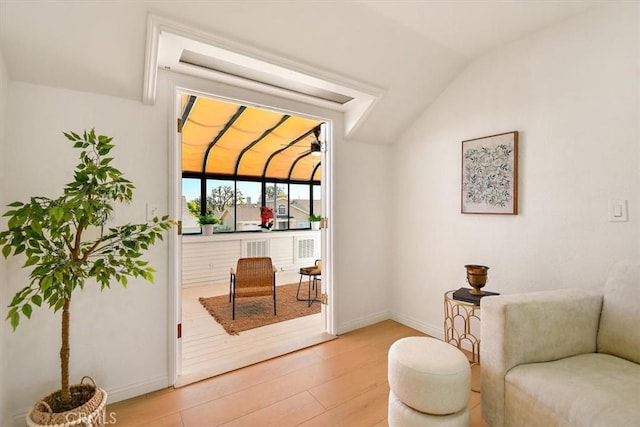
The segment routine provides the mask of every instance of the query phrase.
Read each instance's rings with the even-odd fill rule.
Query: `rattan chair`
[[[235,320],[235,308],[236,298],[265,296],[273,295],[274,313],[274,317],[276,314],[276,297],[275,274],[277,270],[273,265],[270,257],[251,257],[238,259],[237,269],[230,268],[230,278],[229,301],[232,302],[232,319]]]

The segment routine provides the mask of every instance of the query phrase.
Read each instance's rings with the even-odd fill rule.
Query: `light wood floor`
[[[320,314],[303,317],[242,332],[238,335],[229,335],[213,318],[199,302],[199,297],[208,297],[228,294],[228,281],[204,286],[184,288],[182,292],[182,335],[181,370],[175,383],[178,387],[230,371],[335,338],[325,333]],[[298,282],[299,276],[297,272],[289,273],[280,272],[277,276],[277,285]]]
[[[345,334],[336,339],[177,389],[170,388],[107,406],[107,419],[117,421],[117,426],[145,426],[164,427],[173,426],[196,427],[219,426],[281,427],[292,426],[346,426],[350,427],[367,426],[386,427],[388,393],[387,370],[387,355],[390,345],[398,339],[407,336],[424,336],[420,332],[390,320]],[[480,414],[480,393],[472,392],[470,403],[472,427],[487,427]],[[473,376],[479,373],[473,369]]]

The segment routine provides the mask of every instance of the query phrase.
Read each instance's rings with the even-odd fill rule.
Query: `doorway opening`
[[[176,292],[180,336],[177,341],[175,386],[181,386],[334,338],[328,331],[327,309],[321,302],[330,286],[329,275],[322,274],[313,284],[300,276],[300,268],[311,266],[319,259],[327,264],[329,253],[325,230],[316,230],[311,221],[327,211],[329,196],[325,175],[332,128],[330,120],[222,99],[176,88],[176,108],[179,125],[176,140],[179,162],[178,207],[183,230],[176,251],[179,283]],[[218,309],[231,311],[231,303],[226,300],[230,289],[230,269],[235,268],[238,257],[270,256],[276,269],[276,289],[290,285],[298,288],[295,300],[280,302],[292,305],[315,306],[317,313],[300,315],[291,319],[254,327],[232,336],[207,310],[199,300],[219,296],[223,303]],[[202,225],[205,216],[214,219],[213,233],[207,236]],[[272,213],[272,220],[266,223],[260,212],[265,208]],[[313,291],[313,299],[305,299]]]

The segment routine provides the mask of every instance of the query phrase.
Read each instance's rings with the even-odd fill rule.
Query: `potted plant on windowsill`
[[[320,228],[320,224],[322,219],[321,215],[310,215],[309,218],[308,217],[311,227],[312,230],[319,230]]]
[[[202,234],[209,236],[213,235],[214,225],[219,224],[221,221],[209,214],[199,216],[198,221],[201,226],[202,230]]]
[[[65,186],[61,195],[54,199],[43,197],[31,197],[27,202],[12,202],[4,216],[8,218],[8,229],[0,232],[0,244],[3,256],[24,254],[26,260],[23,267],[30,269],[29,284],[16,293],[9,305],[7,318],[15,331],[22,318],[30,318],[33,308],[46,304],[55,312],[61,311],[61,388],[37,402],[26,418],[29,426],[51,426],[92,425],[104,422],[107,393],[93,384],[83,384],[85,377],[77,385],[69,385],[70,337],[70,304],[75,291],[83,288],[87,282],[97,284],[103,290],[118,282],[126,287],[129,277],[139,277],[152,282],[154,269],[139,257],[175,223],[166,216],[144,223],[109,227],[107,223],[116,202],[131,202],[134,186],[119,170],[110,165],[113,159],[107,156],[113,147],[110,136],[98,135],[92,130],[79,135],[73,132],[64,133],[65,137],[81,150],[79,163],[75,168],[72,181]]]

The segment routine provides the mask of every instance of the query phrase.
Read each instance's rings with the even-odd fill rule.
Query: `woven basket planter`
[[[75,396],[81,396],[82,400],[86,400],[85,403],[69,411],[54,413],[51,408],[51,404],[60,392],[59,390],[43,398],[40,402],[36,403],[31,411],[27,416],[26,420],[29,427],[47,426],[66,427],[74,426],[87,427],[101,426],[105,424],[106,418],[106,409],[107,393],[96,385],[95,381],[91,377],[85,376],[80,383],[70,387],[71,394]],[[92,384],[87,384],[83,383],[85,379],[89,379]]]

